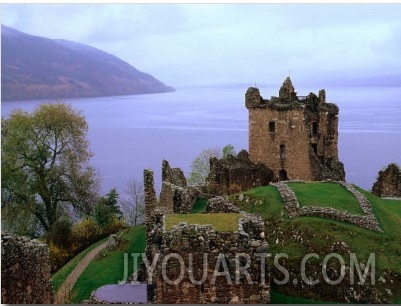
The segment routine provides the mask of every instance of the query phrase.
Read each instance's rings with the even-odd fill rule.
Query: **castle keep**
[[[258,88],[249,87],[245,95],[245,104],[249,112],[249,158],[256,163],[262,163],[273,170],[275,179],[280,180],[296,179],[307,180],[322,180],[329,179],[343,181],[345,177],[343,164],[339,161],[337,145],[338,141],[338,118],[339,110],[336,104],[326,102],[325,90],[320,90],[318,95],[311,93],[307,96],[298,96],[289,76],[280,88],[278,97],[273,96],[269,99],[263,99]]]

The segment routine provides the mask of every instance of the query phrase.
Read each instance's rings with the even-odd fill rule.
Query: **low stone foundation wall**
[[[279,192],[283,200],[286,209],[290,217],[290,218],[298,216],[315,216],[327,218],[350,223],[375,231],[383,232],[379,225],[377,220],[372,210],[370,203],[367,198],[352,185],[348,183],[340,181],[331,181],[329,182],[339,184],[343,186],[354,195],[364,214],[365,215],[357,215],[331,208],[321,207],[300,207],[299,203],[294,192],[286,183],[291,182],[289,181],[272,183],[271,185],[275,186]],[[293,181],[297,183],[301,181]]]
[[[154,302],[166,304],[173,303],[194,304],[203,303],[234,303],[238,304],[251,303],[270,303],[270,292],[268,262],[268,245],[265,239],[264,221],[258,216],[243,213],[238,224],[238,230],[234,232],[218,232],[210,225],[199,225],[182,223],[175,225],[171,231],[163,231],[158,261],[153,277],[155,291]],[[237,268],[244,268],[245,272]]]
[[[39,243],[26,237],[17,236],[2,232],[1,235],[1,288],[1,302],[4,304],[52,304],[54,300],[53,292],[50,281],[50,268],[49,251],[47,245]]]

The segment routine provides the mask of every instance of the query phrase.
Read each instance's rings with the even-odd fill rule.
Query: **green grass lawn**
[[[288,219],[288,216],[286,212],[282,203],[281,197],[279,193],[275,187],[271,186],[264,186],[260,187],[257,187],[244,193],[243,192],[244,198],[243,202],[238,200],[238,195],[229,197],[241,210],[260,215],[263,219],[268,220],[276,220],[282,218]],[[248,199],[248,202],[245,200]]]
[[[236,231],[238,228],[238,219],[240,218],[240,214],[236,213],[219,213],[217,214],[172,214],[166,215],[165,221],[166,223],[166,230],[171,230],[173,226],[181,222],[187,222],[187,224],[197,224],[201,225],[210,224],[218,231],[223,232],[232,231]]]
[[[288,183],[288,185],[295,193],[301,206],[329,207],[355,214],[363,214],[363,212],[355,197],[342,185],[334,183],[307,182],[309,183]]]
[[[107,240],[107,238],[106,238],[97,242],[86,249],[80,253],[72,259],[52,276],[51,281],[54,292],[57,292],[60,287],[64,282],[70,273],[71,273],[81,260],[84,257],[92,250],[97,246]]]
[[[137,226],[125,231],[122,237],[126,242],[122,247],[117,250],[110,252],[106,250],[101,252],[101,258],[91,262],[78,279],[74,287],[73,286],[71,297],[72,303],[79,303],[86,299],[89,299],[91,292],[104,285],[109,284],[117,284],[119,280],[123,280],[124,266],[124,253],[129,253],[129,263],[128,267],[130,275],[139,267],[133,267],[133,260],[130,253],[143,253],[145,249],[145,230],[144,226]]]

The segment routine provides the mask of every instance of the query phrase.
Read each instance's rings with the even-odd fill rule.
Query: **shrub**
[[[101,238],[101,228],[93,218],[89,217],[81,220],[73,226],[71,233],[71,238],[73,247],[79,251],[92,244]]]
[[[49,254],[50,258],[51,272],[52,274],[58,270],[70,259],[75,255],[66,249],[55,245],[52,242],[49,247]]]
[[[102,230],[102,236],[106,236],[120,231],[129,227],[127,223],[125,221],[114,216],[115,217],[112,217],[108,223]]]

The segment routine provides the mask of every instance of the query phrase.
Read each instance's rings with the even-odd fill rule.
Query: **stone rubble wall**
[[[175,213],[186,214],[191,212],[194,203],[197,197],[202,192],[197,188],[187,186],[187,182],[185,176],[180,168],[171,168],[167,160],[163,160],[162,165],[162,187],[159,198],[159,201],[163,207],[167,208],[171,213]]]
[[[13,235],[2,231],[1,236],[1,302],[4,304],[52,304],[54,300],[54,296],[50,281],[50,267],[49,250],[46,244],[41,244],[34,240],[31,240],[26,237]]]
[[[379,171],[377,179],[372,188],[372,193],[378,196],[383,197],[401,197],[401,169],[394,163],[390,163],[385,170]]]
[[[146,239],[146,245],[148,246],[152,245],[152,237],[151,233],[153,229],[155,223],[154,216],[155,211],[157,207],[157,200],[156,193],[154,187],[154,178],[153,171],[145,168],[144,173],[144,187],[145,209],[145,217]],[[149,258],[150,254],[150,248],[146,247],[146,254]]]
[[[273,171],[261,163],[255,163],[250,160],[248,152],[242,149],[236,156],[229,155],[221,159],[213,158],[210,159],[210,171],[208,176],[206,179],[206,186],[209,194],[218,195],[229,195],[248,190],[256,187],[268,185],[273,179]]]
[[[217,196],[208,200],[208,203],[204,212],[205,213],[238,213],[240,212],[239,208],[229,201],[229,199],[225,197],[221,196]]]
[[[234,232],[218,232],[210,225],[190,225],[183,222],[174,226],[171,231],[165,231],[163,226],[162,241],[159,251],[161,255],[156,269],[153,276],[155,283],[155,303],[180,303],[187,304],[210,303],[234,303],[238,304],[249,303],[270,303],[269,272],[267,266],[268,258],[263,266],[261,260],[255,253],[268,253],[268,247],[265,237],[264,221],[259,217],[244,213],[239,220],[238,230]],[[169,285],[163,278],[162,261],[173,253],[180,255],[186,268],[182,281]],[[250,255],[251,264],[248,270],[251,280],[250,284],[245,275],[240,276],[238,285],[235,280],[236,254],[240,253]],[[169,280],[179,279],[182,270],[177,259],[169,259],[166,265],[166,274]],[[227,264],[230,282],[223,276],[217,276],[214,284],[212,280],[216,265],[219,260],[223,261],[222,256]],[[192,256],[192,268],[193,278],[200,281],[206,272],[206,281],[197,285],[192,282],[189,275],[189,264],[190,256]],[[262,283],[262,267],[265,275]],[[240,262],[239,266],[244,266],[246,262]],[[207,254],[207,258],[205,259],[203,254]]]
[[[283,202],[290,218],[301,216],[314,216],[327,218],[354,224],[367,229],[380,232],[383,232],[372,210],[371,205],[367,198],[361,193],[351,184],[341,181],[331,182],[339,184],[343,186],[354,195],[364,214],[365,215],[357,215],[331,208],[319,207],[301,207],[294,192],[286,183],[291,182],[291,181],[282,182],[270,183],[277,188],[283,200]],[[297,183],[301,181],[293,181]]]

